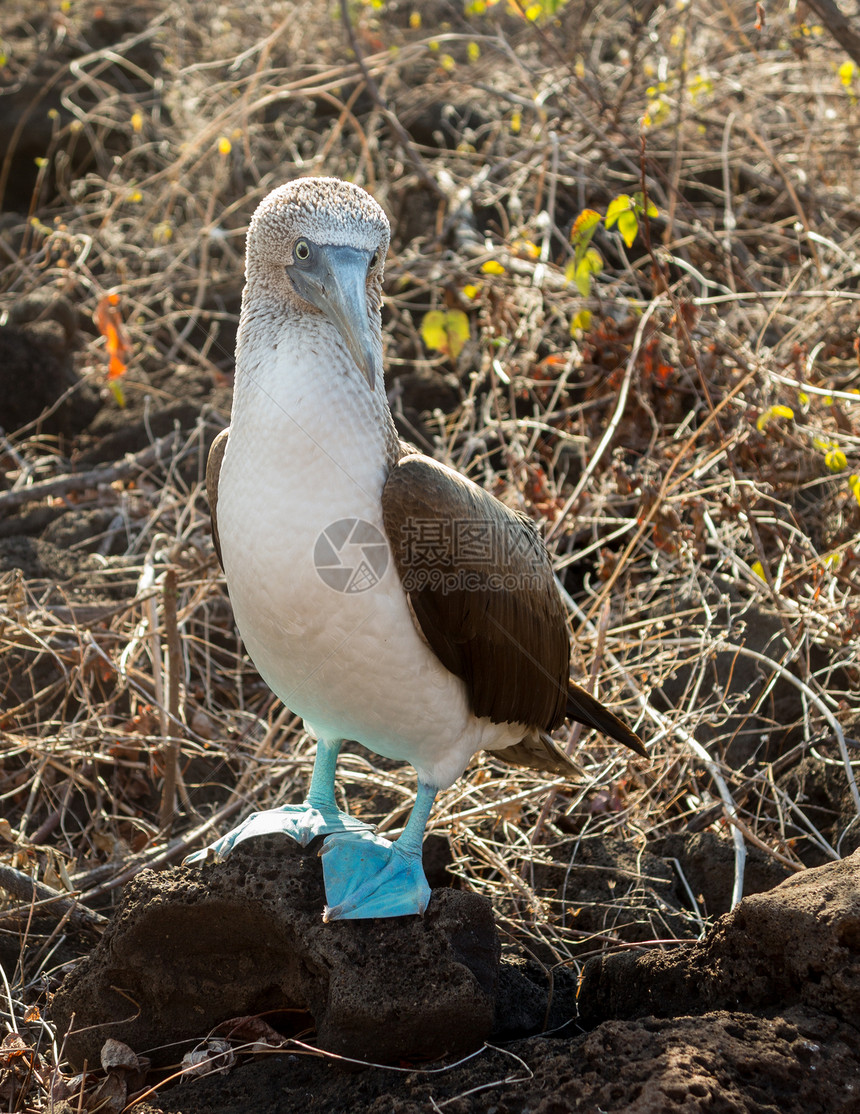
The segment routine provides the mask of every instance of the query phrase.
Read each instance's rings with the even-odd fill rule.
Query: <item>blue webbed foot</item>
[[[252,814],[236,827],[207,847],[193,853],[184,859],[184,864],[206,860],[212,854],[218,857],[225,857],[239,844],[250,838],[273,833],[283,833],[305,847],[317,836],[333,833],[362,833],[371,831],[369,825],[333,807],[318,808],[305,803],[300,805],[289,805]]]
[[[368,832],[358,833],[335,833],[327,838],[321,851],[327,903],[323,918],[326,922],[338,919],[363,919],[421,914],[426,909],[431,892],[423,871],[420,845],[404,850],[399,845],[402,840],[394,843]]]

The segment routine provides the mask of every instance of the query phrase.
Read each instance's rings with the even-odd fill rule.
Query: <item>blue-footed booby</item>
[[[255,814],[189,861],[227,852],[251,836],[281,831],[304,845],[321,834],[327,920],[422,914],[431,894],[420,863],[424,831],[436,794],[458,778],[477,751],[485,749],[514,764],[568,774],[574,766],[549,733],[569,717],[645,754],[640,739],[596,699],[569,680],[570,646],[565,616],[546,550],[532,522],[450,468],[410,448],[397,435],[384,388],[381,313],[383,268],[389,244],[389,223],[381,207],[361,187],[332,178],[303,178],[274,189],[256,209],[247,236],[246,278],[238,333],[232,422],[212,445],[206,475],[213,531],[240,635],[262,678],[319,741],[305,802]],[[419,778],[416,801],[401,836],[392,843],[337,807],[334,768],[343,740],[355,740],[377,754],[412,764]]]

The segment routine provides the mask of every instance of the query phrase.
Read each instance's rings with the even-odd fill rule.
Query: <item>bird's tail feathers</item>
[[[578,768],[549,734],[541,731],[536,731],[512,746],[490,752],[498,759],[509,764],[547,772],[568,777],[572,774],[580,772]]]
[[[492,751],[493,755],[502,761],[513,765],[526,767],[568,777],[579,772],[579,768],[548,733],[536,729],[514,745],[503,749]],[[647,752],[639,737],[597,699],[571,681],[569,685],[566,713],[568,718],[596,730],[629,748],[642,757],[647,757]]]
[[[642,757],[647,757],[647,752],[640,738],[624,724],[619,718],[585,690],[571,681],[569,685],[566,713],[568,718],[599,731],[619,743],[626,746]]]

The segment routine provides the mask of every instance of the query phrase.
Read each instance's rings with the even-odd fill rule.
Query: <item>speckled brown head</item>
[[[247,260],[250,267],[269,262],[284,265],[291,260],[297,242],[303,238],[322,245],[348,246],[361,250],[379,251],[380,272],[388,249],[390,230],[388,219],[379,204],[361,187],[339,179],[310,177],[295,180],[278,187],[265,197],[254,212],[247,238]]]

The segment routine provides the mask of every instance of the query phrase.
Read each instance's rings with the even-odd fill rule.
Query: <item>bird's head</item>
[[[247,238],[246,272],[249,283],[260,280],[303,310],[323,314],[336,328],[372,391],[381,375],[381,307],[383,266],[389,243],[390,225],[382,209],[366,191],[351,183],[331,178],[303,178],[283,185],[266,196],[253,215]]]

